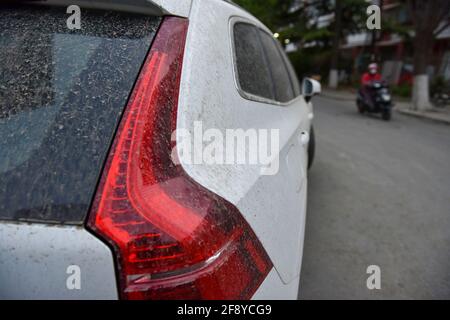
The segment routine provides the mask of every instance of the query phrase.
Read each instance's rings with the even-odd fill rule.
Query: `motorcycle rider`
[[[375,63],[371,63],[368,67],[368,72],[364,73],[361,79],[361,90],[360,88],[361,95],[366,102],[369,107],[372,108],[374,107],[373,98],[373,91],[371,87],[371,84],[375,81],[381,81],[381,75],[378,71],[378,65]]]

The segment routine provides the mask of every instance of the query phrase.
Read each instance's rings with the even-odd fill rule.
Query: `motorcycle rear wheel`
[[[360,114],[364,114],[365,112],[364,106],[363,105],[361,101],[360,100],[356,100],[358,101],[356,102],[358,111]]]

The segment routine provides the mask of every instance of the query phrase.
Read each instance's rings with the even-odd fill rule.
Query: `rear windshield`
[[[31,221],[77,224],[84,222],[105,159],[117,125],[161,19],[154,17],[81,9],[81,29],[69,30],[66,22],[69,16],[65,7],[10,6],[0,5],[0,220]]]

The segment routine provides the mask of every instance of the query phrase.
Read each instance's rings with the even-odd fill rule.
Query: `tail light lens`
[[[247,299],[251,297],[272,268],[271,262],[255,235],[236,207],[198,184],[185,173],[180,165],[175,165],[170,156],[174,145],[171,141],[171,133],[176,127],[176,116],[183,57],[188,21],[182,18],[168,17],[162,23],[136,84],[120,125],[98,188],[88,223],[89,228],[112,245],[116,253],[121,297],[125,299]]]

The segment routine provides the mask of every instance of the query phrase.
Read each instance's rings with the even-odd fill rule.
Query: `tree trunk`
[[[341,0],[336,0],[335,9],[335,19],[336,23],[335,32],[333,43],[333,54],[331,62],[331,66],[329,76],[329,87],[332,89],[337,89],[338,85],[338,76],[339,50],[341,30],[341,12],[342,14],[341,5]]]
[[[413,89],[412,106],[413,110],[418,111],[424,111],[430,108],[431,106],[429,99],[429,77],[426,73],[421,75],[415,75],[413,82]]]
[[[429,94],[429,78],[427,74],[427,67],[433,52],[433,47],[436,36],[445,29],[437,30],[440,24],[448,19],[448,13],[450,9],[450,0],[406,0],[409,12],[414,26],[415,36],[413,41],[414,51],[414,82],[412,108],[416,110],[422,111],[430,107]]]
[[[434,43],[433,38],[433,32],[423,32],[417,32],[414,41],[414,74],[413,89],[412,106],[413,110],[423,111],[431,107],[429,96],[429,77],[427,73],[427,69],[430,57],[432,53],[432,48]]]
[[[337,89],[338,87],[339,79],[338,74],[338,70],[336,69],[330,69],[329,76],[329,88],[333,89]]]

